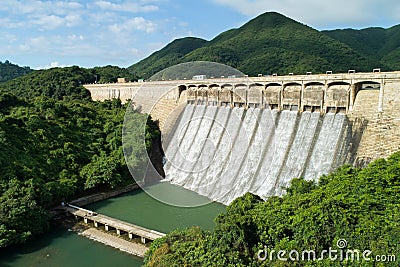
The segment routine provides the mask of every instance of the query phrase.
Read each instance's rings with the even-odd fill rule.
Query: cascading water
[[[187,105],[176,125],[173,135],[165,151],[167,161],[164,167],[167,181],[184,187],[222,203],[227,204],[247,192],[251,192],[265,198],[272,195],[281,195],[292,179],[303,176],[307,179],[317,179],[320,175],[325,174],[344,162],[341,155],[338,151],[344,147],[347,139],[347,117],[342,114],[327,114],[323,116],[319,113],[287,111],[278,112],[273,110],[253,108],[248,109],[238,108],[217,107],[201,105]]]

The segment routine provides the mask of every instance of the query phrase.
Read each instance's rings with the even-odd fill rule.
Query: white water
[[[279,112],[267,110],[218,107],[188,105],[184,111],[168,146],[165,150],[167,161],[165,165],[166,180],[206,196],[221,203],[228,204],[236,198],[248,192],[252,192],[265,198],[272,195],[280,195],[284,193],[284,187],[288,186],[293,178],[303,176],[307,179],[314,179],[333,170],[343,160],[338,157],[338,149],[344,145],[347,122],[346,116],[341,114],[327,114],[323,116],[318,113],[305,112],[301,114],[293,111],[285,111]]]

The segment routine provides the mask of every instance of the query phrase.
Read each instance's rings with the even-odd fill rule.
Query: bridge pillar
[[[280,91],[279,92],[279,111],[282,111],[283,110],[283,106],[284,92],[284,86],[282,81],[282,87]]]
[[[304,111],[304,107],[303,105],[304,101],[303,97],[304,99],[304,95],[305,85],[303,80],[301,88],[300,97],[298,105],[298,108],[299,112],[303,112]]]
[[[350,100],[349,107],[348,106],[350,112],[351,111],[353,110],[353,106],[355,101],[356,91],[356,86],[355,84],[351,84],[350,89],[350,98],[349,102]]]
[[[106,223],[105,226],[105,231],[109,231],[109,227]]]
[[[94,221],[94,227],[98,228],[96,227],[98,227],[98,222],[96,221]]]
[[[88,220],[85,216],[84,218],[84,223],[87,224],[88,224]]]
[[[383,112],[383,107],[384,91],[385,83],[383,79],[380,85],[379,100],[378,108],[378,112]]]
[[[116,229],[117,235],[121,235],[121,230],[120,229]]]
[[[321,113],[326,114],[327,112],[327,105],[326,107],[327,99],[327,94],[329,87],[329,83],[328,85],[327,81],[324,87],[323,103],[323,105],[321,107]]]
[[[144,245],[146,242],[146,238],[145,237],[141,237],[141,241]]]
[[[129,239],[133,239],[133,233],[129,232],[128,235]]]

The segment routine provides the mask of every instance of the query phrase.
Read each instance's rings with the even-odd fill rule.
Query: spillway
[[[238,197],[249,191],[264,198],[274,195],[281,195],[285,193],[284,188],[290,185],[292,178],[303,177],[308,180],[315,180],[322,175],[326,174],[345,162],[348,136],[348,121],[345,114],[329,114],[322,115],[318,112],[279,111],[266,109],[251,108],[247,109],[188,104],[176,124],[168,145],[165,150],[166,162],[164,166],[167,181],[199,193],[221,203],[228,204]]]

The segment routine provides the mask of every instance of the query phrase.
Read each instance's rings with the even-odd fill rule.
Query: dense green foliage
[[[231,66],[249,75],[278,73],[283,74],[291,73],[303,74],[309,71],[317,73],[323,73],[328,70],[336,72],[347,72],[349,68],[361,71],[371,71],[376,67],[387,67],[376,58],[364,53],[355,47],[335,39],[325,34],[277,13],[272,12],[263,14],[237,29],[230,30],[221,34],[210,41],[191,38],[176,40],[164,48],[145,59],[129,67],[140,76],[147,78],[167,67],[180,63],[194,61],[210,61],[217,62]],[[393,53],[388,51],[385,55],[395,57]],[[393,43],[392,46],[399,48],[398,43]]]
[[[85,69],[74,66],[73,67],[63,68],[54,68],[47,70],[39,70],[18,78],[9,81],[0,85],[0,91],[10,92],[18,96],[28,98],[40,96],[48,97],[61,100],[65,97],[69,99],[90,99],[90,92],[85,89],[81,84],[94,82],[95,76]]]
[[[90,69],[81,68],[77,66],[71,66],[73,67],[57,68],[53,68],[46,70],[38,70],[21,77],[9,81],[0,85],[0,91],[12,92],[14,94],[23,97],[30,98],[38,96],[42,96],[49,97],[60,100],[65,99],[90,99],[90,93],[81,85],[91,83],[112,83],[117,81],[117,78],[122,77],[134,80],[135,76],[129,70],[113,66],[97,67]]]
[[[346,29],[342,30],[325,31],[324,33],[346,44],[355,50],[360,52],[363,56],[368,57],[380,62],[380,66],[385,69],[398,70],[400,69],[400,25],[397,25],[388,29],[378,28],[369,28],[361,30]]]
[[[86,70],[76,67],[38,71],[8,82],[0,94],[0,192],[0,247],[21,243],[47,230],[50,220],[47,208],[63,200],[68,200],[89,189],[112,188],[134,182],[129,172],[123,155],[122,132],[125,113],[128,104],[122,105],[120,100],[94,102],[89,99],[90,94],[77,82],[92,78]],[[131,132],[132,138],[143,136],[142,140],[144,149],[151,150],[152,140],[159,139],[160,133],[151,120],[146,129],[146,135],[142,133],[144,128],[135,127]],[[148,159],[141,147],[134,146],[130,155],[138,165]],[[147,115],[132,111],[130,116],[137,121],[147,121]],[[21,96],[16,96],[12,93],[17,93]]]
[[[336,171],[320,178],[318,183],[295,178],[284,197],[271,197],[265,202],[258,197],[249,193],[231,203],[227,208],[226,213],[217,216],[215,232],[207,232],[195,227],[182,231],[176,231],[153,243],[145,262],[149,266],[372,266],[370,262],[363,261],[362,253],[359,261],[333,261],[326,255],[322,261],[301,261],[301,252],[305,250],[315,250],[318,259],[323,250],[338,249],[337,244],[338,239],[346,239],[347,245],[342,251],[359,249],[361,253],[365,250],[372,250],[371,259],[378,255],[394,255],[400,260],[400,152],[393,155],[387,160],[377,160],[364,169],[356,169],[350,166],[343,166]],[[283,257],[288,259],[290,250],[300,251],[300,261],[277,261],[277,253],[280,249],[288,252]],[[258,261],[257,253],[267,247],[268,253],[275,249],[273,260]],[[399,266],[393,262],[384,266]]]
[[[132,71],[125,68],[121,68],[116,66],[107,65],[109,66],[99,67],[95,67],[89,70],[95,77],[95,82],[98,83],[116,83],[118,78],[125,78],[131,81],[133,81],[137,80],[137,77]]]
[[[6,60],[3,64],[0,60],[0,83],[8,81],[18,77],[21,76],[25,75],[33,71],[33,70],[28,67],[21,67]]]

